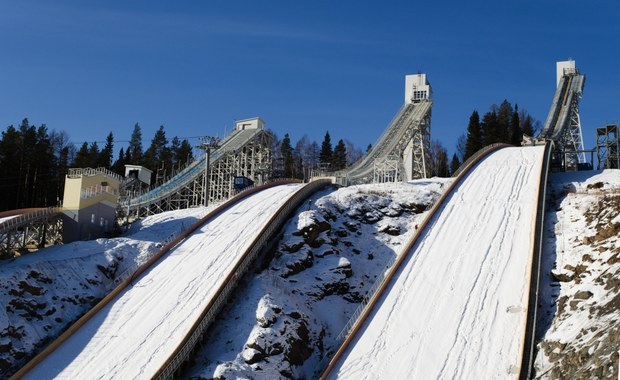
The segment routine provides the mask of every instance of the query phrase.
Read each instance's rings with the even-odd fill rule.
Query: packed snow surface
[[[404,378],[423,379],[483,379],[516,377],[520,365],[528,296],[536,207],[544,147],[506,148],[495,152],[478,164],[449,197],[424,232],[424,237],[414,248],[373,311],[331,373],[331,378],[348,379]]]
[[[35,368],[27,374],[27,378],[37,379],[54,377],[79,379],[100,378],[116,378],[123,379],[152,377],[180,342],[240,257],[277,208],[281,206],[302,185],[284,185],[268,189],[239,202],[202,227],[171,251],[152,268],[138,278],[116,298]]]
[[[194,358],[195,364],[179,376],[184,379],[316,379],[341,342],[338,337],[370,292],[372,287],[389,267],[415,232],[415,226],[421,222],[429,209],[452,179],[433,178],[405,183],[371,184],[327,189],[314,195],[300,207],[284,228],[281,239],[260,266],[248,274],[235,292],[235,297],[224,309],[206,334],[207,338]]]

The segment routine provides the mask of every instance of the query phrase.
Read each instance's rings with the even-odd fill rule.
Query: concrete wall
[[[63,241],[66,243],[73,241],[94,239],[106,236],[113,231],[116,215],[116,205],[108,202],[101,202],[85,208],[78,211],[66,210],[63,215]]]
[[[426,77],[426,74],[415,74],[413,75],[406,75],[405,80],[405,104],[419,101],[421,99],[430,99],[432,91],[431,87]]]
[[[258,118],[253,118],[241,120],[236,121],[236,130],[255,129],[264,129],[264,121],[261,119],[257,117]]]

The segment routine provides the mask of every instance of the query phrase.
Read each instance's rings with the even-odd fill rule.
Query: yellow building
[[[79,240],[89,240],[105,236],[112,232],[114,227],[119,197],[119,189],[122,177],[104,168],[71,168],[65,179],[65,187],[63,201],[64,214],[63,219],[63,241],[68,242]]]

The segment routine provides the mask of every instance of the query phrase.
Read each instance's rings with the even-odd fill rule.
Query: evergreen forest
[[[31,125],[28,119],[24,119],[17,127],[10,125],[1,133],[0,145],[0,211],[34,207],[53,207],[61,204],[64,190],[64,180],[69,168],[105,168],[123,176],[126,164],[143,166],[153,171],[151,183],[157,185],[169,179],[194,160],[198,153],[186,138],[167,137],[164,126],[159,127],[145,150],[140,124],[136,123],[133,128],[129,142],[124,142],[124,146],[116,151],[114,137],[111,131],[103,141],[85,142],[78,146],[71,142],[65,131],[50,130],[45,124],[39,126]],[[469,118],[466,132],[459,137],[453,157],[449,159],[447,150],[438,139],[432,140],[430,146],[430,161],[431,176],[448,177],[468,158],[484,146],[495,143],[520,144],[523,135],[534,136],[540,129],[541,123],[526,112],[504,100],[499,106],[494,105],[481,117],[475,109]],[[273,131],[272,162],[274,178],[308,178],[313,170],[338,171],[352,164],[363,156],[363,152],[346,139],[340,139],[334,144],[328,130],[320,145],[304,135],[294,145],[288,133],[280,139]],[[366,152],[373,147],[368,145]]]

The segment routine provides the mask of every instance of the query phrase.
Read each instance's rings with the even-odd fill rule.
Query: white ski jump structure
[[[561,73],[550,112],[539,138],[527,140],[534,146],[513,147],[491,146],[474,155],[437,203],[401,254],[361,314],[336,347],[327,348],[328,355],[333,355],[322,378],[529,378],[532,365],[546,178],[554,159],[569,167],[578,161],[582,144],[578,105],[585,79],[570,61],[557,66]],[[257,188],[232,200],[192,228],[186,235],[164,247],[165,252],[149,271],[142,270],[104,300],[94,311],[19,371],[15,377],[37,378],[55,376],[72,378],[103,377],[131,378],[140,377],[171,378],[191,354],[199,338],[264,244],[274,237],[289,215],[310,194],[327,185],[327,180],[304,185],[288,183]],[[428,146],[430,139],[431,90],[424,73],[406,78],[405,103],[372,150],[355,165],[334,175],[339,182],[354,183],[421,178],[428,176]],[[211,155],[214,200],[225,196],[228,170],[256,179],[269,160],[269,136],[257,121],[256,127],[240,126]],[[206,158],[196,162],[168,183],[146,194],[126,201],[122,206],[138,215],[199,204],[205,194]],[[244,239],[239,239],[238,229],[242,228]]]

